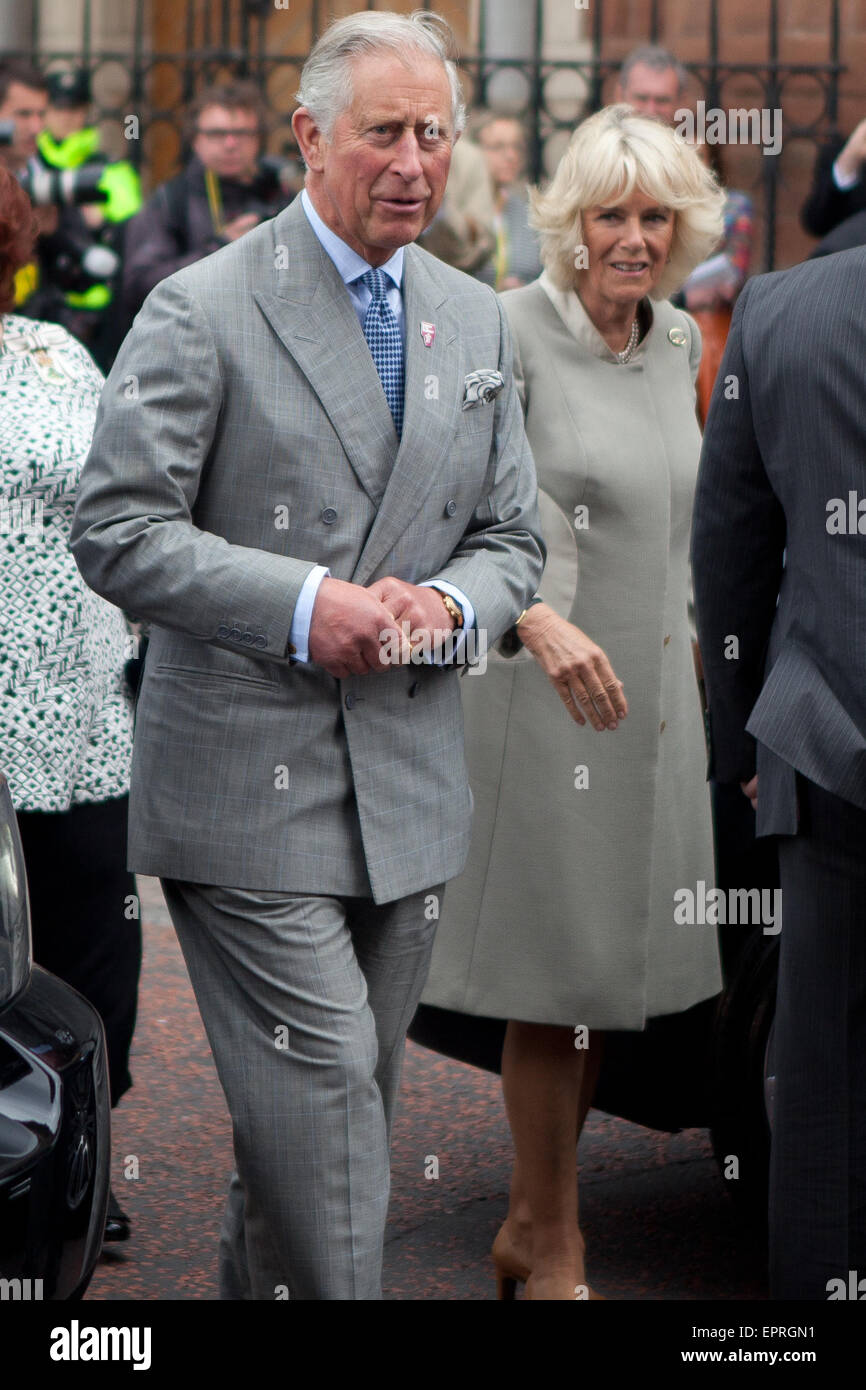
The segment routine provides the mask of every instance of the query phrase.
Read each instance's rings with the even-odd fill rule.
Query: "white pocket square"
[[[468,374],[465,378],[463,403],[462,407],[464,411],[479,405],[491,403],[504,387],[504,378],[498,370],[490,369],[480,369]]]

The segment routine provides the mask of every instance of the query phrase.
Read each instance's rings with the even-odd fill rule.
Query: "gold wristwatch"
[[[454,621],[455,629],[462,629],[464,625],[464,615],[462,609],[448,593],[436,588],[436,592],[438,592],[448,613]]]

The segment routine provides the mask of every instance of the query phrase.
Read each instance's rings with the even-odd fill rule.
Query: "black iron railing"
[[[94,8],[90,0],[83,1],[79,34],[66,50],[39,48],[41,0],[15,0],[33,11],[28,42],[18,44],[17,53],[46,67],[63,63],[85,66],[94,74],[108,63],[120,65],[127,76],[119,106],[97,101],[99,119],[121,126],[130,112],[138,115],[143,129],[161,127],[173,131],[178,153],[184,105],[204,83],[228,72],[258,80],[267,95],[272,89],[274,76],[284,72],[288,81],[279,83],[281,110],[272,105],[275,143],[290,139],[285,92],[295,90],[306,51],[333,15],[329,0],[293,0],[285,8],[295,26],[295,53],[280,52],[273,40],[277,0],[127,0],[130,12],[130,42],[123,51],[102,46],[94,29]],[[799,139],[815,146],[837,127],[840,72],[840,0],[824,0],[825,55],[822,61],[791,64],[780,59],[785,31],[780,0],[756,0],[767,16],[761,52],[748,62],[723,61],[719,36],[725,0],[696,0],[706,11],[705,57],[685,64],[710,109],[744,105],[784,111],[785,144]],[[548,93],[551,77],[564,71],[582,80],[586,94],[577,118],[598,108],[609,94],[621,57],[622,42],[607,23],[614,9],[603,0],[592,0],[584,13],[583,58],[552,57],[545,29],[543,0],[524,0],[531,11],[525,54],[518,58],[497,56],[488,17],[496,0],[479,0],[476,31],[466,36],[461,64],[471,82],[476,102],[486,103],[494,79],[507,68],[521,74],[526,95],[524,115],[530,134],[530,174],[536,179],[545,172],[548,141],[573,127],[576,116],[558,114]],[[755,181],[763,227],[763,267],[775,265],[780,191],[784,180],[784,154],[762,158]],[[171,52],[154,47],[154,10],[169,5],[178,42]],[[665,41],[664,0],[649,0],[647,32],[635,40]],[[154,157],[153,144],[130,141],[129,158],[144,164]],[[797,121],[797,112],[805,107],[804,89],[814,92],[812,117]],[[396,7],[395,0],[367,1],[367,9]],[[739,86],[749,90],[747,101],[727,99]],[[800,83],[801,92],[792,98],[792,83]],[[167,85],[172,99],[159,101]],[[432,0],[423,0],[424,9],[436,9]]]

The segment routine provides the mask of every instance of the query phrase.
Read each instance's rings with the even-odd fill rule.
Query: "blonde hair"
[[[696,152],[673,129],[656,119],[639,115],[627,104],[608,106],[578,126],[547,190],[530,190],[531,224],[541,235],[541,260],[558,289],[573,289],[577,284],[576,253],[583,240],[582,213],[591,207],[619,202],[637,190],[676,213],[670,260],[652,294],[655,299],[668,297],[717,246],[723,233],[725,194],[713,173],[704,165]]]

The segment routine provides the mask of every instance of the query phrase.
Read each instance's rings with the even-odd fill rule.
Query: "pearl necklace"
[[[617,358],[621,364],[625,364],[629,361],[638,345],[640,334],[638,315],[636,313],[632,326],[627,344],[624,350],[616,353]]]

